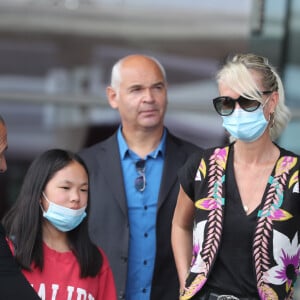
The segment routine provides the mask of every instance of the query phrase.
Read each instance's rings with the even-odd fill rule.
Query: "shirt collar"
[[[123,159],[128,155],[131,150],[130,150],[124,137],[122,133],[122,127],[121,125],[118,129],[117,136],[118,143],[119,145],[119,149],[121,157],[121,159]],[[165,149],[166,139],[167,133],[166,128],[164,128],[163,135],[157,148],[147,155],[153,158],[157,158],[158,155],[161,155],[163,158],[165,154]]]

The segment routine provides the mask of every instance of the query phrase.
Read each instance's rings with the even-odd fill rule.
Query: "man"
[[[0,299],[19,300],[36,300],[40,299],[35,292],[23,275],[20,269],[15,261],[13,256],[6,241],[5,231],[2,225],[0,223]],[[5,155],[5,152],[7,148],[7,132],[6,128],[5,123],[2,117],[0,115],[0,172],[2,173],[6,171],[7,167]]]
[[[107,95],[109,103],[113,109],[117,109],[120,115],[121,125],[115,134],[106,140],[80,152],[88,167],[90,176],[90,188],[91,202],[89,222],[90,233],[93,241],[104,249],[108,256],[115,278],[119,299],[134,300],[173,300],[178,298],[179,288],[177,274],[171,247],[170,236],[171,224],[179,187],[177,176],[177,171],[184,163],[190,154],[201,149],[175,137],[164,127],[164,118],[167,106],[167,84],[165,70],[156,59],[142,55],[130,55],[119,60],[112,69],[111,84],[107,89]]]

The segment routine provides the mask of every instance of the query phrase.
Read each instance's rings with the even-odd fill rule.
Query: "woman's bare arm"
[[[172,227],[171,239],[173,251],[180,283],[180,289],[184,289],[186,277],[189,269],[192,257],[192,246],[193,240],[192,235],[195,209],[193,201],[189,197],[180,186],[177,202],[173,218]]]

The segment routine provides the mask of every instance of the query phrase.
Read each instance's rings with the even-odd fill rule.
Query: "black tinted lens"
[[[139,191],[141,192],[144,191],[146,182],[145,181],[145,176],[143,175],[140,176],[135,179],[135,188]]]
[[[245,98],[241,96],[240,96],[238,100],[237,100],[241,108],[245,110],[246,111],[250,112],[254,111],[259,107],[261,103],[260,102],[256,100],[252,100]]]
[[[233,111],[235,106],[235,100],[229,97],[217,97],[219,98],[215,98],[213,101],[214,106],[217,112],[218,113],[222,116],[226,116],[230,115]]]
[[[255,100],[251,100],[241,96],[237,99],[231,99],[233,98],[226,96],[222,96],[224,97],[219,97],[214,99],[213,102],[215,108],[218,113],[222,116],[227,116],[233,113],[235,106],[236,102],[238,102],[240,107],[244,110],[250,112],[252,112],[256,110],[261,104],[259,101]]]

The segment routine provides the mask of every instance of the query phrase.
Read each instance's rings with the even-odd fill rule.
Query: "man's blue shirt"
[[[124,183],[126,193],[130,231],[129,250],[127,278],[126,293],[126,300],[150,300],[151,285],[153,274],[156,251],[156,218],[157,206],[164,161],[166,136],[166,131],[165,129],[160,143],[157,148],[145,157],[140,157],[135,153],[129,149],[127,144],[122,134],[120,126],[117,136],[123,173]],[[138,191],[135,187],[135,179],[140,175],[136,169],[135,164],[140,159],[145,159],[145,170],[146,186],[144,191]]]

